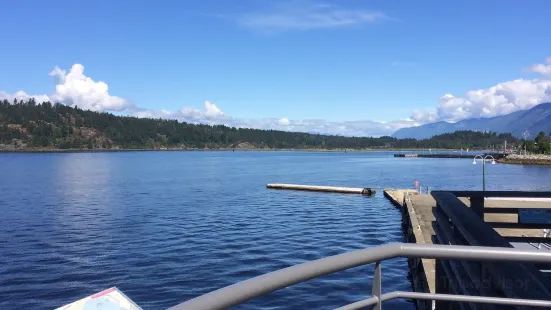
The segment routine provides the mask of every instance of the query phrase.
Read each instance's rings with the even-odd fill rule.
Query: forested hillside
[[[507,142],[507,147],[511,148],[519,145],[519,140],[510,134],[498,134],[494,132],[461,131],[456,131],[457,132],[443,134],[435,136],[429,139],[415,140],[417,139],[396,139],[393,143],[393,147],[398,148],[423,148],[462,149],[484,148],[488,149],[493,147],[497,149],[502,148],[506,140]]]
[[[330,149],[405,148],[482,148],[500,144],[506,139],[512,144],[518,142],[509,134],[486,133],[465,131],[442,135],[424,140],[404,139],[400,140],[392,137],[349,137],[267,130],[236,128],[219,125],[214,126],[191,124],[174,120],[153,119],[117,116],[107,113],[100,113],[48,102],[39,104],[32,99],[28,101],[0,101],[0,149],[7,150],[58,149],[151,149],[170,148],[189,149],[246,148],[281,149],[285,148],[300,149]]]

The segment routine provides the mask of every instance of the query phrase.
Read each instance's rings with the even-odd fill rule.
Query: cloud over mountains
[[[437,121],[445,121],[454,122],[469,118],[490,117],[508,114],[519,110],[523,110],[531,108],[538,104],[546,102],[551,102],[551,80],[544,77],[541,79],[518,79],[497,84],[489,88],[468,91],[465,95],[459,97],[449,94],[440,97],[437,107],[433,110],[429,111],[414,111],[410,118],[421,123],[425,123]],[[551,58],[547,58],[546,64],[535,64],[530,67],[529,71],[546,75],[551,75]]]

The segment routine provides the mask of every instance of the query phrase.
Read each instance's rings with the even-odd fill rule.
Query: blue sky
[[[170,117],[193,122],[221,123],[231,125],[361,135],[382,135],[401,127],[439,120],[453,121],[468,117],[499,115],[551,100],[551,61],[545,62],[551,54],[548,20],[551,4],[549,0],[517,1],[388,1],[382,0],[302,1],[227,0],[181,1],[38,1],[5,1],[0,4],[0,33],[5,44],[0,51],[0,97],[37,96],[87,108],[141,116]],[[57,66],[58,74],[47,75]],[[80,64],[71,76],[71,67]],[[368,121],[386,121],[382,124]]]

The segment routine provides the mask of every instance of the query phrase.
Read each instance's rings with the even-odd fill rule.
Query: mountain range
[[[518,111],[505,115],[489,118],[475,118],[467,119],[453,123],[442,121],[419,126],[399,129],[391,136],[402,139],[405,138],[426,139],[436,135],[458,131],[470,130],[471,131],[489,131],[499,133],[510,133],[517,137],[522,137],[524,132],[528,131],[530,138],[535,137],[541,130],[547,134],[551,133],[551,102],[537,105],[530,109]]]

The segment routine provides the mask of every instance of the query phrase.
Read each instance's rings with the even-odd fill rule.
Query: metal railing
[[[533,265],[529,264],[473,262],[446,260],[436,260],[435,265],[435,274],[440,275],[435,278],[435,293],[443,293],[463,295],[494,296],[513,298],[538,299],[548,299],[551,294],[551,282],[542,270],[550,269],[548,264]],[[504,208],[484,208],[484,197],[535,197],[550,196],[551,193],[533,192],[461,192],[433,191],[432,195],[437,205],[431,210],[435,219],[432,223],[435,237],[432,243],[473,246],[512,248],[511,241],[527,243],[541,238],[511,237],[503,237],[493,227],[500,227],[520,228],[529,227],[549,227],[549,224],[528,225],[517,223],[485,222],[483,216],[486,212]],[[462,201],[458,197],[470,197],[470,208]],[[435,305],[445,308],[446,302],[436,301]],[[480,210],[476,210],[476,203],[480,198]],[[509,213],[514,209],[506,208],[505,212]]]
[[[508,211],[513,211],[518,212],[518,209],[510,208],[505,209],[501,208],[485,208],[485,198],[499,197],[500,198],[551,198],[551,191],[543,192],[517,191],[447,191],[457,197],[468,197],[471,205],[471,209],[478,215],[482,218],[484,218],[484,212],[494,213]]]
[[[248,301],[252,299],[283,288],[318,277],[351,268],[373,263],[376,264],[372,287],[372,297],[338,308],[350,310],[370,306],[378,310],[382,309],[382,302],[397,298],[435,300],[457,302],[479,303],[528,307],[551,307],[551,300],[544,300],[445,294],[437,294],[414,292],[393,292],[382,294],[381,280],[382,276],[381,261],[399,257],[410,258],[424,258],[448,260],[536,263],[551,263],[551,251],[525,250],[512,248],[471,246],[420,244],[397,243],[373,248],[355,251],[300,264],[266,274],[216,290],[170,308],[174,310],[195,309],[225,309]]]

